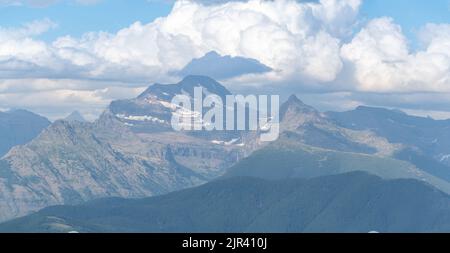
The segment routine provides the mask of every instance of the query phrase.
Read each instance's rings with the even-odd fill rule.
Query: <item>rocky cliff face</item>
[[[198,76],[191,76],[176,84],[168,85],[154,84],[137,98],[112,102],[99,119],[92,123],[76,121],[58,121],[54,123],[28,144],[14,148],[0,160],[0,221],[18,217],[51,205],[62,204],[73,204],[104,197],[120,197],[131,198],[152,196],[199,185],[221,176],[231,167],[246,157],[236,168],[243,168],[246,175],[256,169],[255,175],[265,171],[270,175],[283,172],[310,176],[362,170],[389,178],[418,178],[450,193],[450,172],[443,162],[434,159],[435,152],[416,154],[415,149],[426,150],[424,145],[393,139],[391,131],[386,132],[382,129],[411,134],[398,128],[411,120],[406,116],[400,116],[399,124],[389,125],[392,117],[378,116],[379,120],[371,121],[372,117],[366,113],[358,113],[356,118],[322,113],[303,103],[294,95],[280,108],[280,139],[275,144],[264,149],[269,144],[260,142],[261,128],[257,131],[190,131],[176,132],[171,128],[170,121],[173,114],[178,113],[179,108],[171,103],[173,96],[181,94],[193,96],[194,87],[201,86],[206,94],[215,94],[223,98],[231,92],[210,78]],[[419,129],[438,124],[443,133],[449,122],[437,122],[421,119],[413,119]],[[450,147],[440,140],[439,153],[450,154]],[[352,122],[360,123],[369,122],[362,127],[355,126]],[[261,151],[249,157],[256,149]]]
[[[26,145],[13,148],[0,162],[0,221],[23,215],[50,205],[63,204],[73,204],[97,198],[114,196],[131,198],[157,195],[202,184],[222,174],[226,168],[238,161],[244,154],[240,139],[228,140],[232,136],[226,136],[216,141],[186,132],[174,132],[167,124],[167,119],[161,116],[169,117],[174,111],[169,102],[171,97],[181,92],[188,92],[196,85],[202,86],[210,92],[217,92],[221,95],[230,93],[222,86],[209,79],[190,77],[179,84],[163,86],[159,85],[148,90],[136,99],[114,102],[95,123],[89,123],[74,121],[57,121],[44,131],[35,139]]]
[[[201,86],[206,94],[215,94],[223,98],[231,93],[224,87],[210,78],[191,75],[176,85],[153,85],[135,99],[114,101],[98,120],[92,123],[76,121],[57,121],[44,131],[35,139],[26,145],[13,148],[0,162],[0,221],[27,214],[47,206],[59,204],[74,204],[97,198],[113,196],[131,198],[157,195],[202,184],[223,175],[226,169],[266,144],[259,141],[259,131],[183,132],[173,132],[170,123],[171,115],[177,112],[178,108],[170,102],[174,95],[183,94],[193,97],[195,87]],[[329,122],[324,116],[313,108],[304,104],[294,96],[281,107],[281,127],[282,135],[298,142],[344,151],[371,152],[378,152],[379,148],[390,145],[382,139],[373,137],[377,141],[367,142],[367,138],[362,137],[363,132],[353,131],[338,127]]]
[[[437,163],[447,166],[447,170],[450,170],[450,120],[437,120],[427,117],[427,118],[408,115],[400,111],[381,108],[376,108],[361,106],[354,110],[345,112],[330,112],[326,114],[335,124],[349,129],[358,130],[369,130],[393,143],[401,143],[406,146],[412,147],[419,156],[425,156]]]

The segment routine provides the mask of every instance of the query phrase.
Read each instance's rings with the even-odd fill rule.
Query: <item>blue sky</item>
[[[170,11],[173,5],[170,1],[160,0],[103,0],[95,4],[79,4],[69,1],[63,1],[43,7],[34,7],[29,5],[21,6],[6,6],[0,7],[0,26],[7,27],[15,27],[35,20],[47,18],[56,23],[58,27],[42,35],[42,39],[49,41],[63,35],[81,36],[84,32],[99,31],[115,32],[137,21],[144,23],[148,23],[158,17],[166,16]],[[422,0],[366,0],[363,4],[360,14],[362,18],[367,20],[383,16],[388,16],[394,18],[395,22],[401,25],[405,33],[414,45],[415,42],[415,35],[418,29],[425,24],[430,22],[435,23],[450,23],[450,0],[434,0],[430,1]]]
[[[367,19],[371,19],[383,16],[393,17],[396,23],[402,26],[403,31],[408,37],[414,45],[416,42],[416,33],[425,23],[450,23],[450,0],[433,0],[429,1],[425,0],[366,0],[363,4],[361,11],[361,15]]]
[[[77,37],[81,36],[84,32],[97,31],[115,32],[137,21],[144,23],[148,23],[161,16],[166,16],[170,11],[172,7],[171,3],[160,1],[153,2],[146,0],[104,0],[94,4],[78,4],[68,1],[62,1],[58,3],[43,7],[36,7],[28,5],[24,6],[8,6],[0,7],[0,26],[14,27],[37,20],[48,18],[59,26],[42,35],[41,38],[48,41],[64,35],[71,35]]]

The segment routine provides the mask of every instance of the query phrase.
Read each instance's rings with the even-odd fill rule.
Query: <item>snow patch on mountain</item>
[[[240,139],[241,138],[236,138],[234,139],[233,139],[229,141],[228,141],[212,140],[211,143],[218,145],[222,145],[229,146],[234,144],[238,145],[240,144],[236,144]]]
[[[442,155],[440,159],[441,162],[445,162],[450,161],[450,154],[445,154],[447,155]]]
[[[116,117],[120,119],[132,121],[149,121],[157,123],[161,123],[163,124],[167,122],[158,118],[148,115],[137,116],[135,115],[131,115],[117,114]]]

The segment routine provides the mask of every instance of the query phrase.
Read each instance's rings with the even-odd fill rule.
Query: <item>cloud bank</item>
[[[450,24],[443,25],[429,24],[424,27],[420,34],[425,49],[414,53],[408,48],[408,42],[405,36],[402,34],[401,27],[395,24],[391,18],[380,18],[371,21],[356,35],[350,43],[342,46],[342,58],[351,63],[355,70],[354,75],[357,81],[357,88],[364,91],[383,92],[387,92],[392,91],[396,92],[429,91],[450,91]]]
[[[79,38],[68,36],[59,38],[52,42],[42,42],[35,37],[57,26],[49,20],[36,21],[18,28],[0,28],[0,85],[1,107],[5,107],[22,92],[45,92],[50,98],[53,93],[57,105],[75,101],[95,107],[104,106],[113,97],[103,89],[121,89],[125,95],[133,95],[150,82],[174,81],[172,74],[181,70],[191,61],[213,51],[225,56],[250,58],[256,60],[273,70],[269,73],[257,74],[234,79],[240,85],[250,84],[269,85],[288,84],[294,86],[312,86],[322,91],[372,93],[385,93],[406,94],[418,92],[450,92],[450,24],[427,24],[419,33],[423,48],[413,51],[400,27],[389,17],[383,17],[361,24],[359,17],[360,0],[331,0],[309,1],[280,0],[272,1],[255,0],[245,1],[221,1],[205,4],[200,1],[180,0],[175,3],[170,15],[146,24],[137,22],[115,33],[95,32],[88,33]],[[24,101],[24,105],[38,106],[40,100],[47,107],[48,100],[44,101],[36,96],[33,103]],[[36,1],[2,1],[1,3],[23,3]],[[19,83],[28,89],[18,89]]]
[[[50,71],[49,75],[63,76],[76,74],[84,78],[115,79],[120,77],[127,81],[161,77],[172,71],[181,69],[194,58],[198,58],[211,51],[215,51],[222,55],[241,56],[255,59],[277,71],[282,79],[297,74],[321,81],[332,81],[342,69],[342,62],[339,53],[341,36],[349,35],[360,5],[360,0],[323,0],[320,4],[312,3],[302,3],[288,0],[270,1],[252,0],[248,2],[231,2],[223,4],[206,6],[192,1],[181,0],[176,2],[171,13],[166,18],[160,18],[149,24],[136,23],[113,34],[103,33],[87,33],[82,38],[62,37],[50,44],[34,40],[31,36],[38,34],[43,30],[25,33],[21,36],[4,35],[10,44],[21,45],[28,42],[29,54],[24,54],[3,45],[0,56],[10,62],[20,62],[24,65],[40,67],[39,71],[31,71],[37,74],[46,69]],[[24,73],[19,70],[18,77]]]

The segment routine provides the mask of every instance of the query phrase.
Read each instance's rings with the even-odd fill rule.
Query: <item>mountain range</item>
[[[312,179],[292,179],[273,181],[252,178],[238,177],[217,181],[195,188],[181,191],[162,196],[135,200],[114,198],[97,200],[75,206],[58,206],[47,208],[29,216],[11,221],[0,225],[0,232],[185,232],[313,232],[357,232],[366,233],[370,231],[386,232],[442,232],[450,230],[450,197],[428,185],[419,181],[406,179],[386,180],[361,172],[320,177]]]
[[[442,231],[448,228],[447,216],[442,214],[447,210],[450,190],[450,164],[446,158],[450,151],[449,121],[410,116],[402,112],[380,108],[360,107],[352,111],[323,113],[304,103],[295,96],[291,96],[280,108],[280,139],[271,143],[258,142],[258,131],[191,131],[178,132],[171,130],[170,119],[180,109],[171,103],[173,97],[180,94],[189,95],[192,99],[194,87],[201,86],[206,94],[215,94],[221,97],[233,94],[218,82],[206,76],[188,76],[177,84],[154,84],[134,99],[113,101],[100,117],[92,123],[78,120],[59,120],[47,127],[31,141],[12,148],[0,161],[0,220],[4,221],[29,214],[50,206],[59,205],[0,226],[0,231],[122,231],[214,231],[350,231],[367,232],[371,230],[384,231]],[[403,212],[408,219],[422,220],[415,225],[402,218],[397,224],[394,220]],[[346,212],[354,212],[360,220],[353,221],[344,219]],[[417,211],[402,209],[399,198],[410,206],[419,207]],[[329,192],[321,192],[329,188],[334,189],[339,198]],[[132,198],[146,198],[136,200],[114,199],[109,197]],[[291,219],[278,220],[277,213],[282,214]],[[215,198],[229,199],[229,207],[225,204]],[[325,205],[330,200],[330,207],[340,207],[334,212]],[[179,212],[189,210],[190,217],[185,217]],[[324,214],[322,223],[313,217]],[[301,195],[303,190],[312,193],[310,197]],[[396,197],[389,200],[389,191]],[[203,223],[202,216],[211,218]],[[241,219],[255,224],[241,223]],[[269,193],[266,199],[259,195]]]
[[[369,130],[380,136],[385,138],[392,143],[401,143],[411,148],[417,154],[427,156],[450,167],[450,154],[448,153],[450,144],[450,120],[436,120],[429,118],[411,116],[397,110],[392,110],[381,108],[374,108],[361,106],[354,110],[346,112],[328,112],[326,115],[338,125],[347,128],[357,130]]]
[[[226,88],[210,78],[199,76],[189,76],[177,84],[169,85],[155,84],[136,98],[112,102],[108,109],[93,123],[68,120],[57,120],[29,143],[12,148],[0,161],[0,220],[5,220],[27,214],[50,205],[63,204],[75,204],[102,197],[122,197],[133,198],[157,195],[202,184],[221,175],[227,167],[237,162],[246,151],[236,133],[225,134],[212,138],[210,133],[204,135],[173,131],[170,125],[170,116],[178,110],[170,102],[172,97],[178,94],[193,94],[193,88],[200,84],[205,91],[223,96],[231,93]]]
[[[327,114],[322,113],[303,103],[297,97],[293,96],[281,107],[281,128],[282,132],[278,140],[258,149],[235,165],[229,168],[223,177],[227,178],[239,176],[254,177],[271,180],[294,178],[308,178],[357,171],[364,171],[385,179],[392,179],[407,178],[414,179],[428,183],[447,193],[450,193],[450,168],[440,160],[424,154],[415,146],[410,143],[403,143],[390,140],[383,136],[378,134],[371,128],[351,129],[336,123],[335,119]],[[442,121],[435,121],[437,125],[441,125]],[[414,138],[411,134],[410,138]]]

